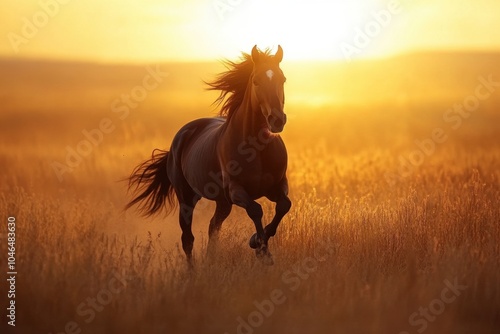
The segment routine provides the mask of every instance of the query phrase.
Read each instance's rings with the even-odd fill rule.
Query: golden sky
[[[130,61],[207,60],[238,55],[240,51],[249,52],[254,43],[262,48],[283,45],[286,59],[348,59],[389,55],[417,50],[450,49],[500,50],[500,0],[420,0],[416,1],[354,0],[300,0],[70,0],[3,0],[0,6],[0,56],[17,57],[33,57],[126,62]]]

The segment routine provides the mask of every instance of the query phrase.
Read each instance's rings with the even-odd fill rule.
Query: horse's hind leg
[[[232,208],[232,204],[226,201],[216,201],[216,209],[214,214],[210,221],[209,230],[209,237],[208,250],[209,252],[213,250],[216,240],[218,234],[221,226],[224,220],[228,217],[230,213]]]
[[[193,213],[195,205],[199,201],[200,197],[190,190],[191,191],[186,191],[181,194],[178,193],[178,197],[180,205],[179,216],[179,223],[182,230],[182,237],[181,235],[182,245],[183,249],[187,257],[187,261],[191,263],[192,257],[192,252],[194,240],[194,236],[192,232],[192,225]]]

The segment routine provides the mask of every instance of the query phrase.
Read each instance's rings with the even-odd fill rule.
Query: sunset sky
[[[380,14],[378,23],[373,13],[389,13],[391,1],[377,0],[321,1],[265,0],[140,0],[84,0],[5,0],[0,6],[0,56],[14,57],[70,59],[101,61],[129,61],[210,60],[223,57],[234,57],[241,51],[249,51],[255,43],[263,48],[283,45],[286,59],[341,59],[385,56],[414,50],[449,49],[500,50],[500,0],[459,1],[455,0],[422,0],[416,1],[400,0],[398,9],[388,17]],[[359,37],[360,31],[365,31],[372,28],[367,41]]]

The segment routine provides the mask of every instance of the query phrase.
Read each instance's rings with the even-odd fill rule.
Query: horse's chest
[[[241,146],[229,148],[221,146],[219,149],[220,156],[222,157],[220,161],[223,172],[224,186],[228,187],[231,181],[235,182],[243,187],[249,195],[255,198],[261,197],[266,195],[281,182],[285,175],[287,164],[287,156],[286,149],[282,141],[278,138],[264,147],[262,146]]]
[[[271,161],[268,159],[256,159],[255,161],[241,166],[241,171],[240,175],[235,175],[238,182],[240,184],[246,189],[249,194],[256,196],[264,196],[267,192],[278,184],[284,176],[286,171],[286,163]]]

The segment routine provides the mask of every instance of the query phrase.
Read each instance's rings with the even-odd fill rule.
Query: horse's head
[[[271,132],[278,133],[282,131],[286,122],[286,115],[283,110],[285,101],[284,92],[284,84],[286,79],[279,66],[283,56],[283,49],[278,45],[278,52],[273,56],[266,56],[260,53],[255,45],[252,50],[251,55],[254,66],[252,77],[253,98],[257,102]]]

